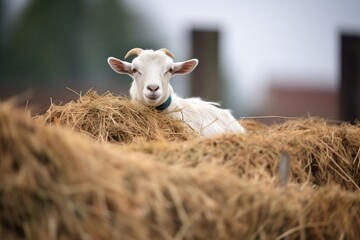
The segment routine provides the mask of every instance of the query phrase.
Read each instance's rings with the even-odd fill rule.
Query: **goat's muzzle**
[[[154,84],[151,84],[147,86],[147,89],[151,91],[152,92],[156,92],[159,88],[159,86]]]

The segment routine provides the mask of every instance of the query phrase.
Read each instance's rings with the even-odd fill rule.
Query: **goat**
[[[145,105],[153,107],[159,111],[170,114],[171,117],[182,120],[202,136],[209,136],[226,132],[232,132],[245,133],[245,129],[240,124],[232,115],[229,110],[221,109],[217,103],[203,101],[199,98],[192,98],[184,99],[176,95],[170,83],[170,78],[175,75],[183,74],[187,74],[193,71],[198,63],[198,59],[193,59],[181,62],[174,62],[175,57],[170,51],[164,48],[156,51],[152,50],[144,50],[140,48],[133,48],[126,54],[125,59],[135,54],[136,56],[131,63],[112,57],[108,57],[108,63],[114,71],[120,74],[126,74],[133,78],[133,81],[130,90],[130,95],[132,99],[140,102]]]

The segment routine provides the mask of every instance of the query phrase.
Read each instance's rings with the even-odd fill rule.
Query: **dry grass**
[[[153,109],[129,100],[127,98],[116,96],[108,92],[102,95],[98,95],[95,91],[88,91],[84,96],[79,95],[79,99],[62,105],[51,104],[46,114],[36,117],[39,122],[65,126],[73,130],[84,133],[99,141],[125,143],[161,140],[174,141],[187,141],[198,137],[198,135],[189,127],[180,121],[171,119],[169,116],[159,114]]]
[[[250,181],[274,181],[277,176],[281,152],[286,153],[290,156],[290,182],[303,184],[307,183],[317,186],[323,186],[335,183],[345,190],[359,190],[360,182],[360,126],[343,123],[339,125],[329,124],[324,119],[305,119],[291,120],[279,125],[250,128],[249,132],[245,135],[233,134],[228,134],[176,144],[170,144],[166,142],[158,143],[150,143],[139,145],[126,145],[126,150],[132,152],[140,152],[158,161],[173,165],[177,165],[190,168],[199,168],[210,165],[224,167],[237,174],[240,178]],[[248,120],[246,126],[252,126],[257,124],[250,125]]]
[[[328,123],[321,119],[302,119],[271,126],[266,126],[247,120],[242,122],[249,131],[244,135],[229,134],[200,139],[182,123],[171,119],[147,108],[109,94],[100,96],[92,91],[77,100],[61,106],[52,105],[46,115],[37,117],[35,121],[7,103],[0,103],[0,239],[327,239],[357,239],[360,234],[360,197],[359,184],[360,127],[346,124],[337,125]],[[287,187],[278,185],[278,168],[282,151],[290,155],[290,177]]]
[[[277,174],[281,152],[289,153],[291,164],[290,181],[296,183],[310,183],[311,185],[322,186],[334,183],[347,190],[358,190],[360,185],[360,125],[354,125],[329,123],[323,119],[310,118],[304,119],[289,120],[277,125],[265,126],[256,121],[242,119],[241,123],[249,130],[246,135],[230,134],[209,138],[201,139],[186,125],[165,115],[159,113],[150,108],[110,94],[98,95],[93,91],[89,91],[83,96],[79,96],[78,101],[59,106],[52,104],[46,114],[37,118],[47,123],[61,125],[80,132],[86,133],[96,140],[120,143],[133,143],[130,147],[126,146],[129,151],[145,153],[145,157],[151,157],[157,161],[193,168],[211,164],[228,168],[242,178],[255,181],[259,179],[272,181]],[[177,142],[174,145],[168,142]]]

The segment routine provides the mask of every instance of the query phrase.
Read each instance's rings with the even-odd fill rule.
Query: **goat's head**
[[[138,48],[131,49],[126,55],[125,59],[132,55],[138,56],[130,63],[113,57],[109,57],[108,62],[112,69],[119,74],[126,74],[132,77],[134,80],[130,89],[131,98],[139,101],[148,106],[156,106],[161,104],[166,101],[168,97],[172,94],[173,90],[169,82],[171,77],[178,74],[186,74],[191,72],[198,64],[198,59],[193,59],[182,62],[174,62],[174,56],[170,51],[164,48],[156,51],[150,50],[145,50]]]

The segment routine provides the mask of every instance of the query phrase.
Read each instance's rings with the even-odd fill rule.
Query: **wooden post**
[[[191,87],[191,92],[192,96],[198,96],[210,101],[220,101],[222,97],[222,85],[219,79],[220,72],[219,69],[219,31],[197,30],[192,30],[192,56],[199,59],[199,65],[193,73],[190,85]]]
[[[340,119],[345,121],[349,121],[354,123],[356,119],[360,121],[360,36],[351,34],[341,34],[341,79],[339,99],[340,99],[339,105]]]

